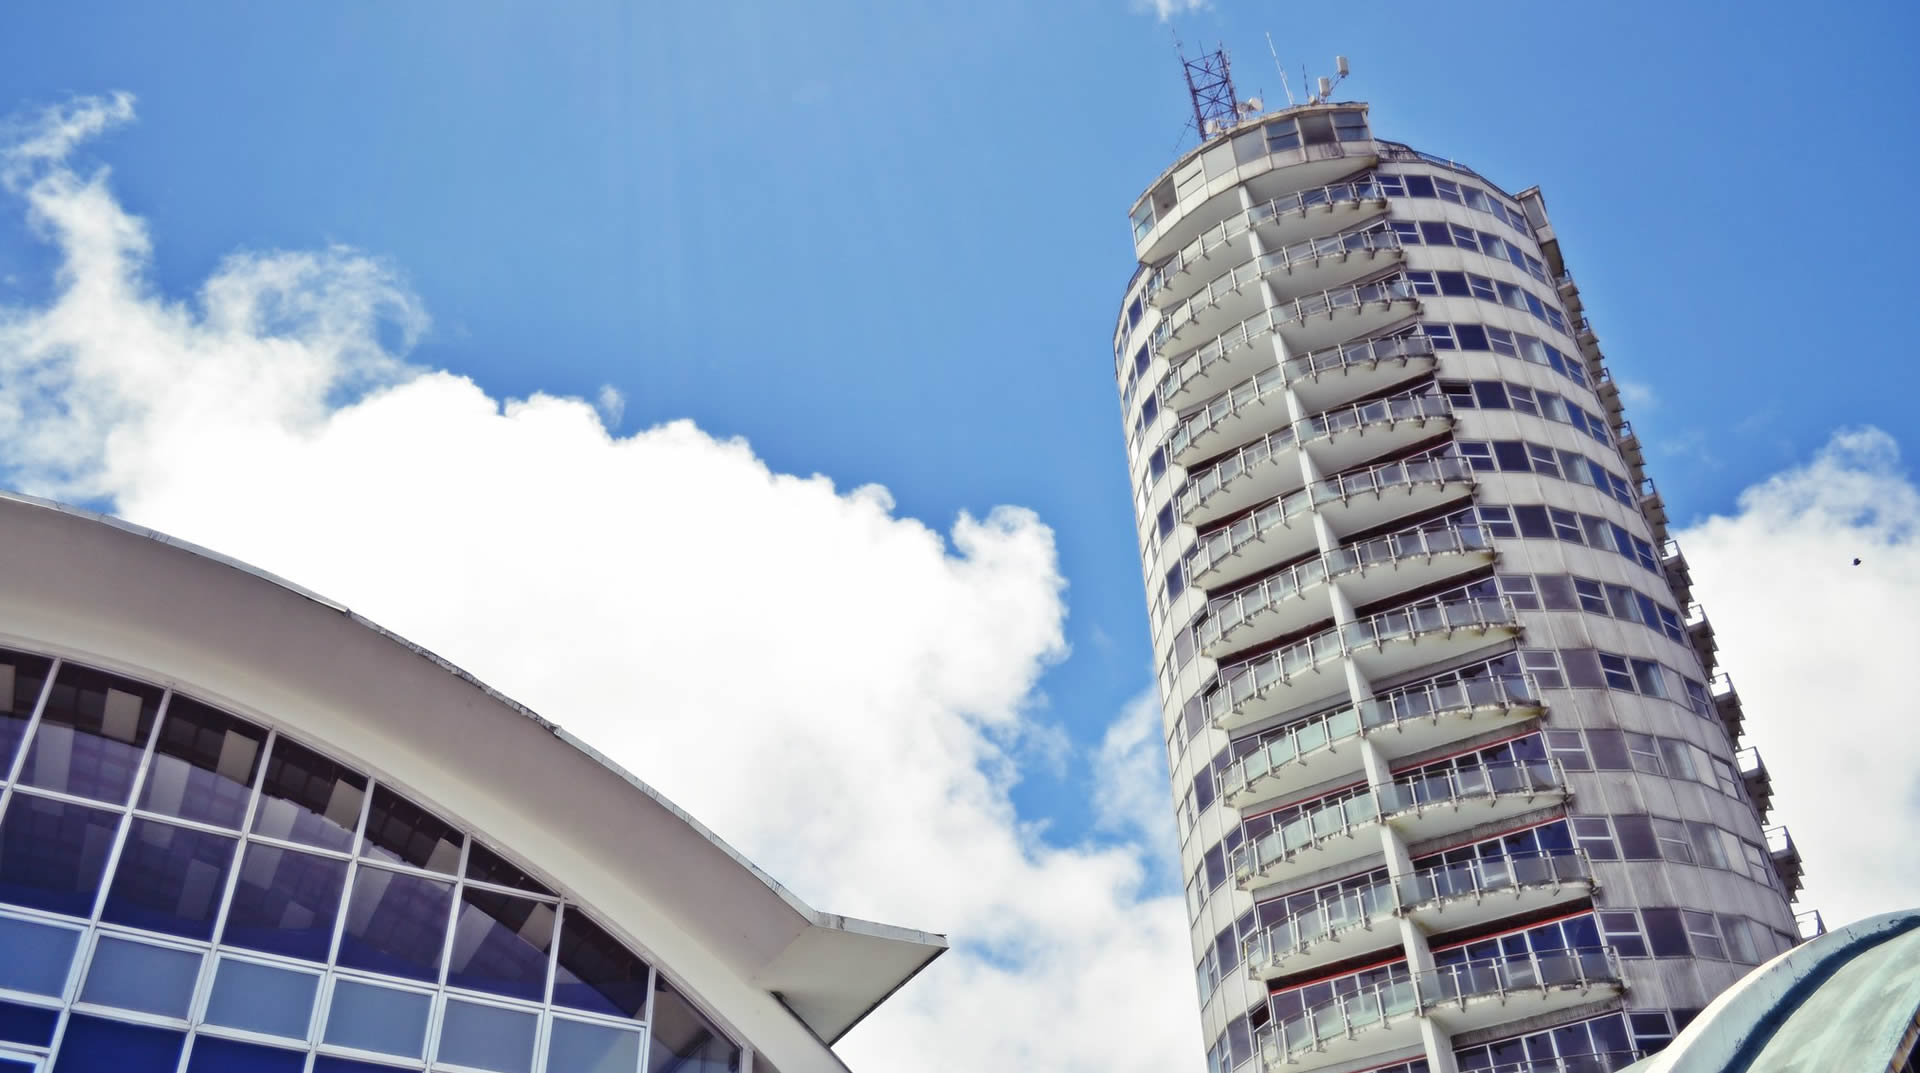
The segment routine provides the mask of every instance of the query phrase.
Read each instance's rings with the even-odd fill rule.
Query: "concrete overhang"
[[[709,1013],[786,1073],[845,1070],[828,1047],[948,947],[940,935],[820,913],[800,900],[683,810],[565,730],[490,688],[463,670],[317,594],[226,557],[114,518],[35,498],[0,491],[0,643],[64,656],[177,688],[272,726],[363,768],[458,822],[591,910],[699,1000]]]

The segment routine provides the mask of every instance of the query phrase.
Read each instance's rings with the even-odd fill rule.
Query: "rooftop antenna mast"
[[[1281,80],[1284,92],[1287,98],[1289,107],[1295,106],[1296,102],[1292,94],[1284,67],[1278,58],[1275,47],[1269,31],[1266,35],[1270,53]]]
[[[1317,80],[1317,92],[1309,98],[1308,104],[1320,104],[1330,100],[1332,90],[1349,75],[1350,69],[1347,56],[1341,55],[1335,57],[1336,77],[1330,79],[1324,75]],[[1303,70],[1303,81],[1305,75]]]
[[[1193,107],[1196,127],[1202,141],[1233,127],[1241,117],[1240,104],[1231,79],[1228,55],[1222,46],[1193,60],[1186,59],[1183,48],[1179,52]]]

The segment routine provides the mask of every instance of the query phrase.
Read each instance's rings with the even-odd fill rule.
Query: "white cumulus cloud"
[[[1676,533],[1691,567],[1696,592],[1715,628],[1721,664],[1741,694],[1749,741],[1759,749],[1775,786],[1772,823],[1788,825],[1805,861],[1807,876],[1799,907],[1821,910],[1830,926],[1920,904],[1920,860],[1911,851],[1909,835],[1920,827],[1920,703],[1908,678],[1920,653],[1920,493],[1902,465],[1898,443],[1883,430],[1864,428],[1838,432],[1812,459],[1745,490],[1732,515],[1710,517]]]
[[[239,557],[333,597],[442,654],[576,732],[676,800],[818,906],[952,934],[958,947],[865,1023],[841,1048],[854,1068],[919,1071],[1020,1068],[1115,1073],[1197,1069],[1201,1053],[1182,905],[1149,879],[1161,846],[1131,827],[1094,844],[1052,844],[1010,804],[1021,756],[1058,750],[1059,733],[1039,720],[1038,678],[1065,655],[1065,587],[1048,527],[1016,506],[956,519],[944,533],[896,514],[886,490],[773,472],[743,440],[718,440],[685,420],[615,436],[618,397],[495,399],[463,376],[408,364],[404,350],[429,322],[395,268],[352,249],[234,254],[187,300],[155,293],[147,228],[116,201],[105,172],[73,163],[75,146],[133,115],[131,97],[76,99],[29,122],[1,159],[0,176],[59,260],[55,291],[42,305],[0,306],[0,474],[24,492],[105,503],[122,516]],[[1165,793],[1156,729],[1136,705],[1095,761],[1114,813],[1144,817]]]

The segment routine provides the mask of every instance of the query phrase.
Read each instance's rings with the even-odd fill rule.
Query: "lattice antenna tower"
[[[1228,55],[1223,46],[1192,60],[1187,59],[1182,48],[1180,56],[1194,111],[1195,124],[1202,141],[1234,126],[1241,119],[1240,104],[1231,79]]]

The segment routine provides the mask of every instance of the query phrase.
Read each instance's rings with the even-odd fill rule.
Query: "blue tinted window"
[[[396,1073],[396,1067],[388,1065],[320,1055],[315,1058],[313,1073]]]
[[[249,794],[264,750],[266,731],[249,723],[176,694],[171,700],[157,740],[155,753],[142,789],[141,807],[202,822],[237,828],[243,820]]]
[[[547,1069],[557,1071],[564,1070],[570,1073],[633,1073],[638,1069],[640,1054],[640,1032],[603,1025],[575,1022],[556,1017],[552,1020],[549,1038]]]
[[[224,943],[315,961],[326,961],[344,886],[348,862],[252,843],[245,850],[222,938]]]
[[[207,940],[211,936],[237,839],[145,819],[135,819],[117,862],[103,916],[105,920],[150,930]]]
[[[658,982],[649,1034],[649,1070],[673,1070],[677,1073],[732,1073],[739,1069],[740,1052],[723,1036],[682,996],[663,979]]]
[[[396,990],[339,978],[334,985],[324,1036],[325,1042],[368,1051],[418,1058],[424,1054],[425,1032],[431,998],[426,994]]]
[[[36,1073],[37,1066],[26,1061],[0,1058],[0,1073]]]
[[[305,1066],[305,1052],[280,1049],[216,1038],[202,1035],[195,1039],[187,1068],[187,1073],[301,1073]]]
[[[355,876],[338,958],[340,965],[422,980],[436,980],[452,901],[452,883],[361,865]]]
[[[559,1005],[620,1016],[639,1017],[646,1006],[649,966],[582,913],[569,906],[562,929],[552,1001]]]
[[[34,797],[15,792],[0,823],[0,901],[76,916],[90,916],[119,820],[118,814],[75,804]]]
[[[449,985],[539,1001],[545,999],[545,985],[555,919],[554,905],[468,888],[462,892],[447,980]]]
[[[218,967],[204,1018],[208,1023],[297,1039],[306,1039],[319,978],[313,974],[233,959],[223,959]]]
[[[154,687],[68,664],[61,669],[50,693],[19,779],[24,783],[123,804],[130,796],[139,761],[155,720],[161,691]]]
[[[13,760],[51,666],[51,660],[0,649],[0,781],[6,780],[11,772]]]
[[[477,843],[469,848],[465,874],[468,879],[549,895],[555,893],[486,847]]]
[[[14,918],[0,917],[0,988],[56,997],[62,996],[80,933],[74,930]]]
[[[0,1040],[37,1046],[47,1046],[51,1042],[58,1018],[58,1010],[6,1002],[0,1002]]]
[[[530,1073],[539,1018],[533,1013],[490,1006],[450,998],[446,1003],[435,1064],[448,1063],[507,1073]]]
[[[131,1073],[135,1071],[168,1070],[176,1068],[184,1041],[184,1033],[77,1014],[69,1018],[58,1055],[52,1067],[54,1073]]]
[[[203,956],[198,952],[155,946],[110,936],[102,936],[96,945],[80,995],[82,1001],[175,1017],[186,1017]]]
[[[253,826],[256,833],[337,850],[351,850],[367,785],[365,777],[308,749],[283,739],[277,742],[270,757]]]

